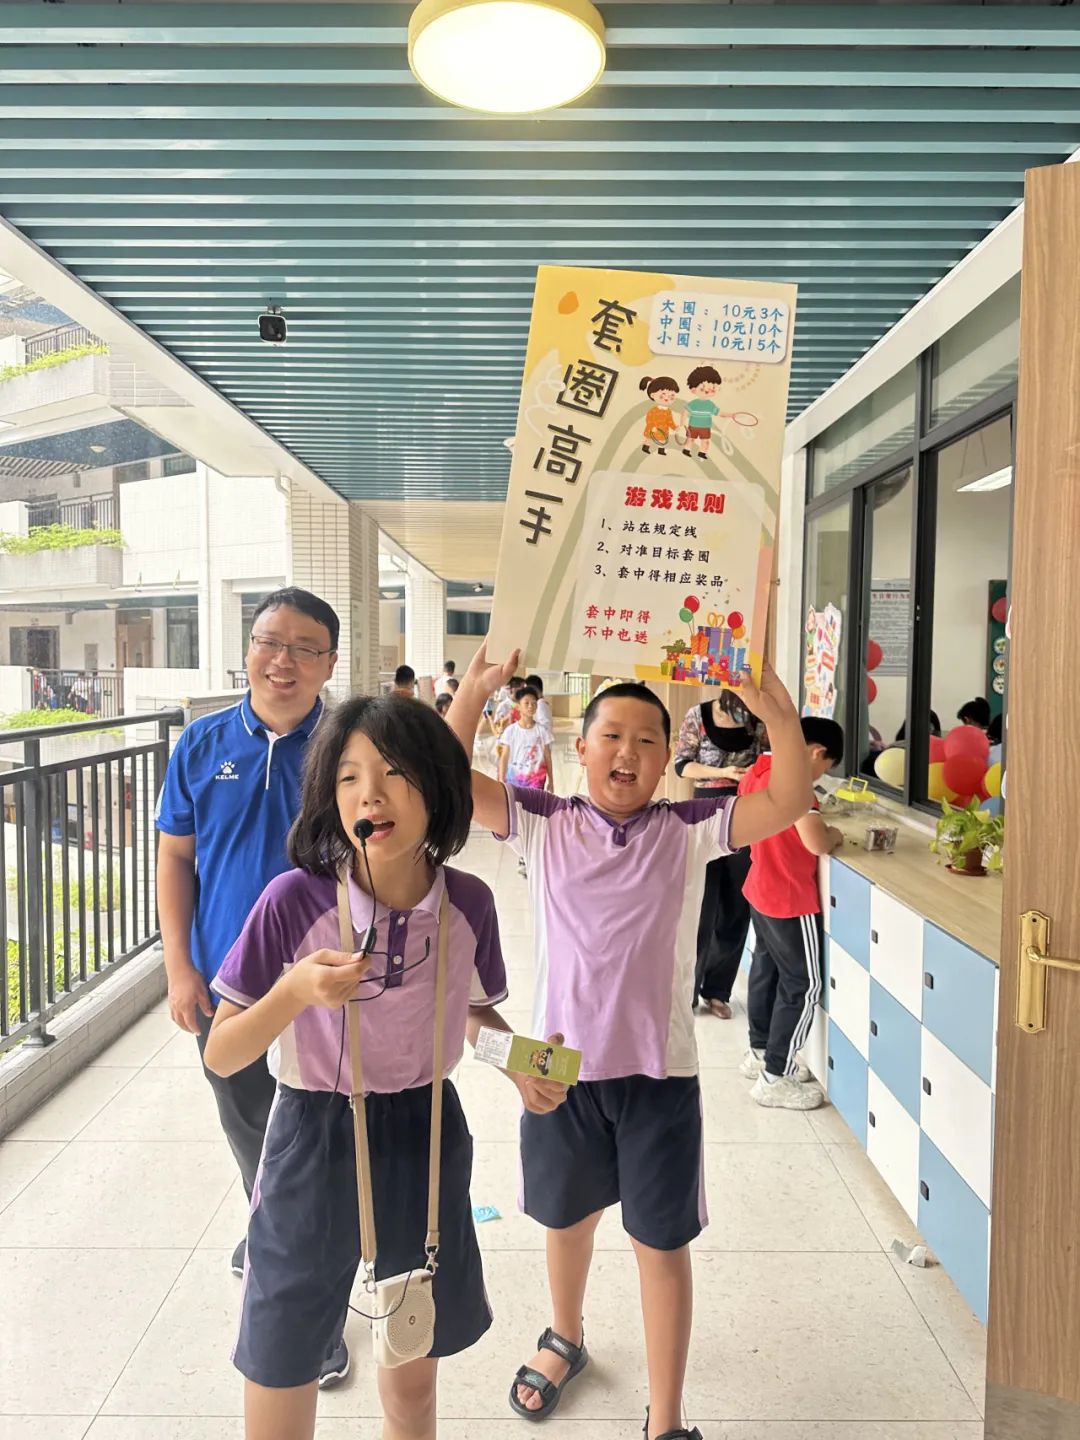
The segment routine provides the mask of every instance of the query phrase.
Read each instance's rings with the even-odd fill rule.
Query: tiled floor
[[[242,1440],[241,1384],[228,1359],[240,1292],[226,1262],[245,1222],[243,1198],[190,1037],[178,1035],[159,1006],[0,1147],[0,1440]],[[745,1041],[741,1007],[732,1022],[698,1019],[708,1139],[707,1180],[712,1224],[696,1245],[697,1316],[685,1403],[707,1440],[972,1440],[981,1435],[983,1332],[941,1270],[905,1269],[886,1252],[893,1237],[912,1235],[911,1226],[835,1113],[764,1112],[753,1105],[736,1069]],[[516,1212],[516,1099],[503,1076],[465,1060],[458,1081],[477,1144],[473,1201],[497,1206],[503,1218],[479,1228],[496,1324],[479,1347],[443,1367],[439,1397],[443,1440],[521,1438],[525,1427],[508,1413],[504,1397],[514,1368],[529,1357],[534,1337],[547,1321],[541,1232]],[[635,1264],[614,1212],[602,1225],[586,1316],[594,1364],[574,1387],[544,1440],[628,1440],[639,1435],[646,1397]],[[505,1014],[523,1028],[528,1020],[530,926],[515,858],[488,838],[476,838],[463,862],[494,885],[513,991]],[[347,1384],[322,1398],[318,1440],[351,1440],[378,1435],[373,1375],[360,1325],[351,1330],[357,1364]]]

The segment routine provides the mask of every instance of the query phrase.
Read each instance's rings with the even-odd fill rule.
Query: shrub
[[[102,546],[122,549],[125,542],[120,531],[113,529],[81,529],[68,525],[59,523],[46,526],[32,527],[26,537],[0,531],[0,551],[10,554],[29,554],[47,551],[64,551],[91,546]]]

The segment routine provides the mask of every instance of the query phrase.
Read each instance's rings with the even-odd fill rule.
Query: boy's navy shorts
[[[240,1329],[232,1360],[246,1378],[268,1388],[294,1387],[314,1381],[346,1311],[359,1263],[359,1229],[353,1122],[348,1097],[334,1092],[302,1092],[280,1084],[267,1131],[250,1213]],[[388,1278],[425,1264],[431,1089],[427,1086],[392,1094],[371,1094],[366,1101],[377,1245],[376,1278]],[[473,1345],[492,1324],[469,1198],[473,1145],[455,1087],[447,1080],[444,1090],[438,1268],[433,1284],[436,1318],[433,1357],[453,1355]]]
[[[633,1239],[656,1250],[677,1250],[698,1236],[707,1222],[704,1192],[700,1085],[697,1077],[658,1079],[635,1076],[603,1081],[581,1082],[571,1088],[563,1105],[548,1115],[523,1114],[521,1128],[525,1212],[547,1228],[566,1229],[600,1210],[621,1202],[624,1228]]]

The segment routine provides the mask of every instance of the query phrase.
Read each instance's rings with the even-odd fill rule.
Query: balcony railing
[[[0,924],[5,942],[4,984],[0,987],[0,1054],[19,1042],[47,1045],[49,1020],[160,938],[155,901],[157,840],[152,816],[169,756],[169,727],[184,724],[183,711],[167,711],[148,716],[133,716],[0,733],[0,755],[21,744],[22,759],[1,761],[0,788]],[[56,752],[109,741],[115,734],[115,748],[59,757]],[[139,744],[130,726],[152,726],[157,738]]]
[[[94,717],[111,719],[122,714],[124,707],[124,689],[123,674],[119,672],[35,668],[32,673],[32,702],[35,709],[73,709]],[[4,733],[0,732],[0,742]]]
[[[113,492],[106,492],[88,496],[65,500],[54,499],[28,502],[28,528],[34,528],[62,524],[77,530],[115,529],[115,506]]]
[[[100,338],[84,327],[76,324],[66,324],[24,339],[24,355],[27,363],[45,356],[82,345],[101,345]]]

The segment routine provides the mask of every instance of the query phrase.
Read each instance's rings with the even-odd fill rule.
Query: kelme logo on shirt
[[[213,778],[216,780],[231,780],[236,781],[240,778],[237,772],[234,762],[224,761],[221,765],[218,772]]]

